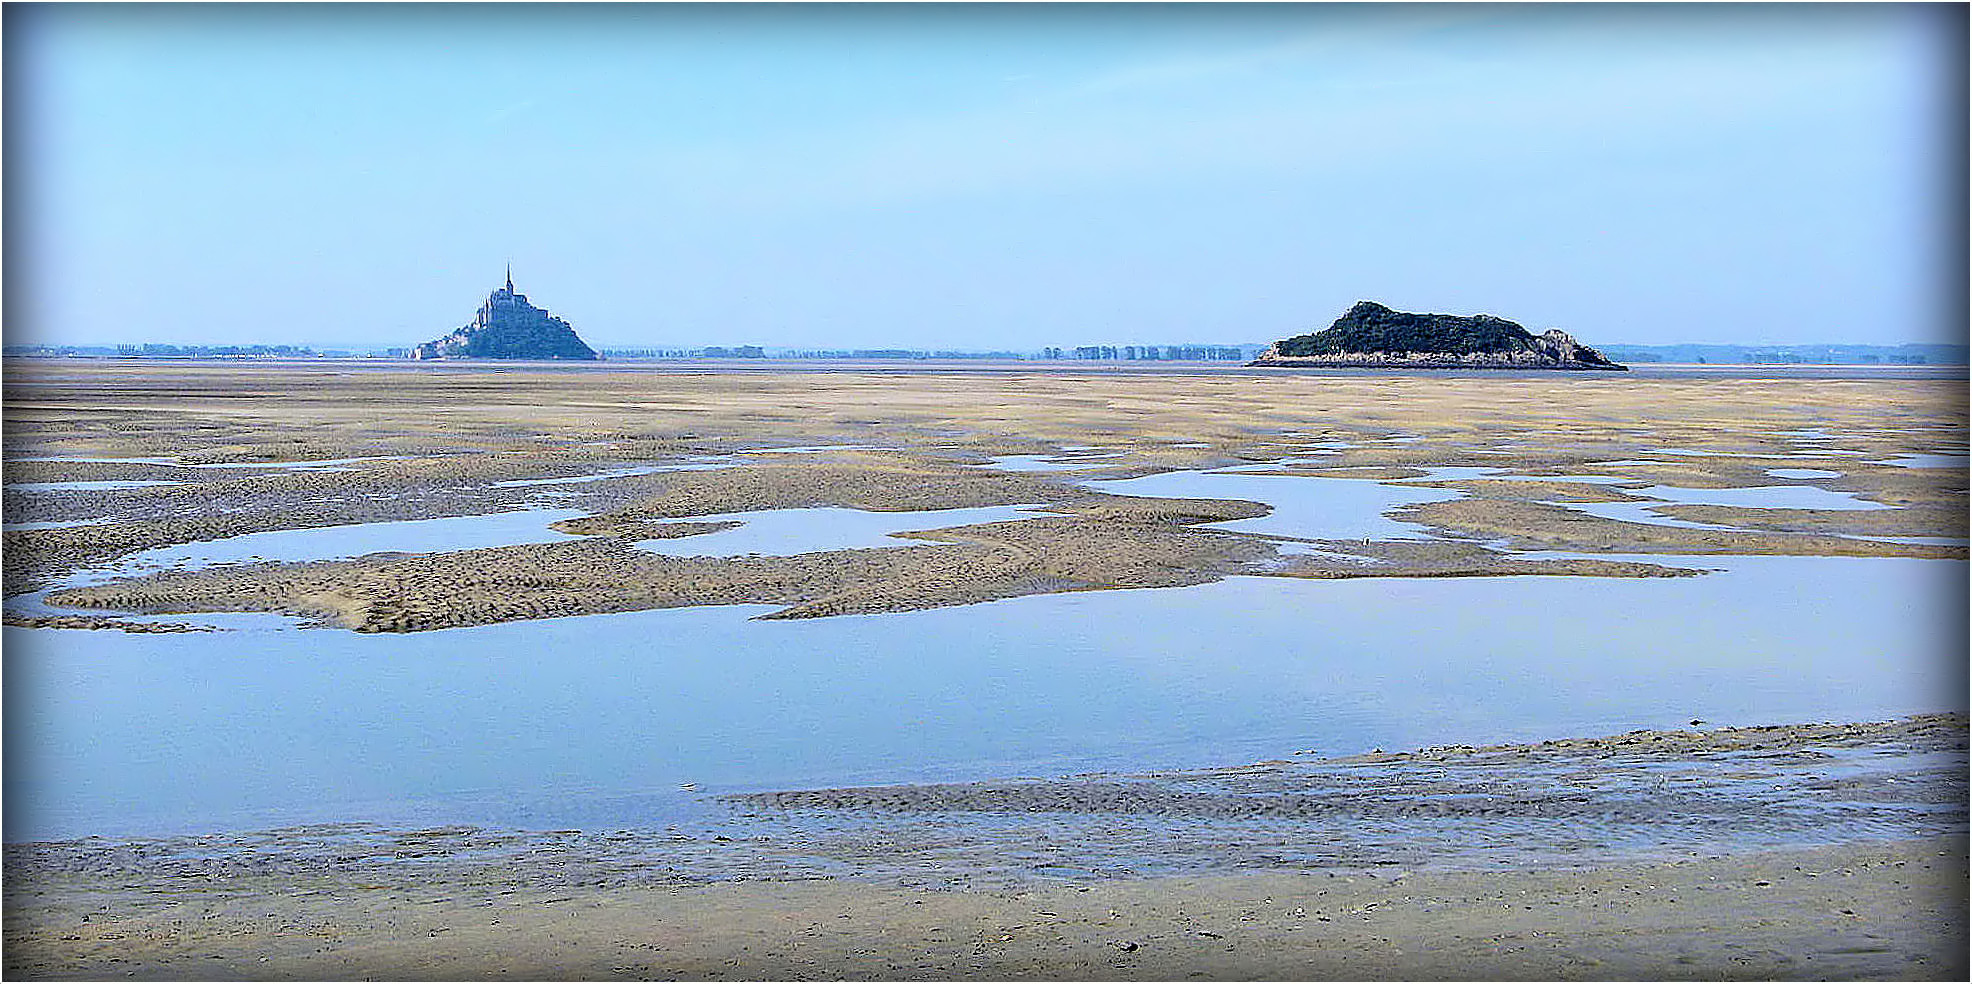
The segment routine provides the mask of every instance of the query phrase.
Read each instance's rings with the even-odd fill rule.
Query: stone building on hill
[[[492,291],[471,322],[441,338],[414,347],[410,357],[418,360],[469,358],[547,360],[598,360],[598,354],[580,339],[568,323],[535,306],[514,289],[509,266],[505,285]]]

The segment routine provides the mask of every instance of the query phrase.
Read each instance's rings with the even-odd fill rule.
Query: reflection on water
[[[536,828],[657,826],[694,803],[677,785],[697,782],[704,791],[1232,764],[1312,749],[1324,753],[1602,734],[1702,719],[1718,724],[1871,719],[1963,706],[1963,620],[1938,619],[1965,598],[1965,563],[1900,559],[1706,558],[1727,572],[1693,579],[1489,578],[1320,581],[1244,577],[1188,589],[1072,593],[921,612],[794,621],[748,621],[758,605],[531,621],[403,636],[257,628],[214,636],[6,629],[8,839],[199,830],[328,819],[369,819],[402,824],[469,822]]]

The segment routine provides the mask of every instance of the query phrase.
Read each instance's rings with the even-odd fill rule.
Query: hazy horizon
[[[751,344],[782,348],[1016,350],[1084,344],[1262,343],[1324,327],[1360,298],[1407,310],[1493,314],[1597,344],[1876,344],[1964,342],[1963,6],[875,6],[126,6],[6,7],[8,343],[274,344],[409,347],[463,324],[512,261],[516,286],[602,349]]]

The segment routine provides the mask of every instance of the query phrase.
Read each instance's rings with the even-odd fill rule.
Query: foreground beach
[[[818,979],[982,978],[1123,979],[1964,979],[1966,840],[1958,837],[1588,869],[1405,875],[1275,874],[1154,879],[988,892],[888,887],[838,881],[728,883],[670,888],[527,889],[427,880],[381,884],[330,876],[226,880],[161,896],[155,886],[111,886],[41,896],[47,910],[32,930],[9,923],[8,975],[35,979]]]
[[[1966,971],[1965,718],[1950,714],[1897,722],[1661,732],[1488,748],[1452,747],[1201,772],[726,796],[736,813],[703,830],[526,833],[457,827],[405,832],[352,824],[162,839],[15,845],[8,849],[6,972],[12,977],[185,979],[1018,978],[1126,979],[1655,978],[1959,979]]]

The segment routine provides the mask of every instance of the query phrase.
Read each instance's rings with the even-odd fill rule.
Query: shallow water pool
[[[537,621],[405,635],[256,628],[213,636],[5,629],[9,730],[5,772],[8,840],[246,828],[321,820],[372,820],[398,825],[473,823],[534,829],[656,827],[704,807],[679,784],[714,791],[1223,765],[1291,755],[1605,734],[1703,719],[1718,725],[1874,718],[1964,706],[1964,625],[1965,563],[1894,559],[1763,557],[1703,559],[1726,572],[1688,579],[1505,578],[1313,580],[1241,577],[1197,588],[1048,595],[935,611],[794,621],[749,621],[761,606],[687,609]]]
[[[1080,484],[1089,490],[1121,495],[1234,499],[1261,502],[1274,507],[1269,516],[1208,524],[1210,528],[1312,539],[1416,539],[1428,536],[1421,525],[1389,519],[1384,513],[1406,505],[1457,499],[1464,494],[1454,490],[1388,485],[1361,479],[1320,478],[1249,471],[1183,471],[1122,480],[1092,480]],[[1435,469],[1431,477],[1468,477],[1444,473],[1464,470]],[[1487,472],[1491,469],[1470,469],[1475,472]]]
[[[123,559],[117,567],[98,576],[97,580],[157,567],[196,568],[214,564],[271,561],[295,563],[344,559],[385,551],[424,553],[478,549],[516,544],[557,542],[581,538],[547,528],[550,523],[586,515],[586,511],[573,509],[528,509],[482,515],[345,525],[252,533],[222,539],[169,546],[138,552]]]

